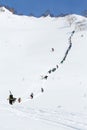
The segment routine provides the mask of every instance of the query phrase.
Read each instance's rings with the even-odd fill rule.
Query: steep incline
[[[1,9],[0,16],[0,112],[1,110],[0,121],[1,119],[0,128],[2,130],[29,130],[27,129],[36,130],[34,129],[41,130],[75,130],[87,130],[87,85],[87,71],[86,73],[87,64],[86,59],[84,62],[84,57],[86,57],[87,49],[87,37],[86,24],[87,20],[83,17],[75,15],[70,15],[66,17],[53,18],[49,17],[43,18],[44,17],[38,18],[30,17],[13,15],[13,14],[4,8]],[[19,105],[17,101],[14,105],[10,106],[7,99],[9,94],[10,89],[16,98],[22,97],[22,101]],[[35,94],[33,99],[29,98],[32,91]],[[41,92],[41,88],[44,88],[44,93]],[[73,19],[73,16],[75,21],[68,21]]]

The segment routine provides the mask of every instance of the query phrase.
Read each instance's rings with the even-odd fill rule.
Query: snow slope
[[[29,130],[27,129],[34,130],[36,129],[41,130],[87,130],[87,79],[86,81],[87,73],[87,63],[86,59],[87,51],[86,52],[87,46],[86,42],[87,40],[87,19],[81,16],[75,15],[75,14],[64,17],[54,18],[49,17],[43,18],[44,17],[39,18],[24,16],[18,16],[13,14],[3,7],[4,8],[0,8],[0,112],[0,129],[3,130]],[[18,98],[21,97],[22,101],[20,104],[17,102],[10,106],[7,99],[9,95],[9,90],[11,90],[14,96]],[[34,94],[34,98],[30,99],[31,92],[35,93]],[[48,76],[47,80],[41,78],[47,75]],[[52,68],[56,68],[56,72],[52,72]],[[41,88],[44,88],[44,92],[41,94]],[[50,75],[47,71],[51,70]],[[54,48],[54,51],[52,52],[51,48]],[[58,69],[56,65],[59,65]],[[61,61],[64,59],[63,63]]]

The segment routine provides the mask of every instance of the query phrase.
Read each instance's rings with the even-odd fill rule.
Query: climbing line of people
[[[65,53],[64,57],[63,58],[60,63],[61,64],[65,61],[68,54],[72,46],[72,40],[71,42],[72,37],[75,32],[76,31],[72,31],[71,34],[71,35],[68,40],[69,40],[69,46]],[[51,73],[56,71],[59,67],[59,65],[55,65],[57,66],[53,68],[48,71],[48,74],[52,74]],[[48,75],[45,75],[40,77],[43,79],[46,79],[47,81]],[[52,48],[52,53],[54,50],[54,48]]]
[[[51,73],[56,71],[59,67],[57,64],[56,67],[53,68],[48,71],[48,74],[52,74]],[[41,75],[41,79],[46,79],[47,81],[48,75],[43,75],[45,76]]]
[[[18,98],[14,97],[11,91],[9,91],[9,96],[7,100],[8,100],[10,105],[12,105],[17,101],[19,103],[23,102],[22,101],[22,98],[20,97]],[[29,99],[33,99],[34,97],[34,93],[33,92],[29,95]],[[42,87],[41,90],[42,94],[44,91],[44,89]]]
[[[22,100],[20,96],[18,99],[14,97],[11,91],[9,91],[10,95],[9,93],[9,98],[8,98],[10,106],[11,105],[12,105],[16,102],[14,101],[18,101],[19,104],[20,102],[21,104]],[[76,31],[72,31],[71,36],[69,38],[69,46],[66,52],[65,53],[64,57],[63,58],[60,63],[62,64],[65,60],[68,54],[68,53],[70,50],[72,46],[72,44],[71,39],[73,35],[75,32]],[[41,76],[42,81],[43,79],[47,80],[48,76],[49,73],[50,75],[51,73],[56,71],[59,67],[59,65],[55,65],[57,66],[51,69],[47,72],[48,74],[43,76]],[[29,98],[32,99],[34,98],[34,93],[33,92],[31,93]],[[41,90],[42,94],[44,91],[44,90],[42,87]],[[52,53],[54,50],[54,48],[52,48]]]
[[[63,63],[65,61],[68,54],[72,46],[72,44],[71,39],[73,35],[75,32],[76,31],[72,31],[71,36],[69,38],[69,46],[65,53],[65,55],[61,62],[59,63]]]

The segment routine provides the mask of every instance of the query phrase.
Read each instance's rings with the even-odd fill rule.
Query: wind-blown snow
[[[13,14],[7,10],[3,7],[0,12],[0,130],[29,130],[27,129],[34,130],[36,129],[39,130],[87,130],[87,79],[86,81],[87,75],[87,68],[86,70],[87,64],[86,58],[87,52],[87,19],[81,16],[76,15],[72,15],[65,17],[52,18],[48,16],[48,17],[44,18],[44,17],[39,18],[24,16],[18,16]],[[17,102],[10,106],[7,99],[9,95],[9,90],[11,90],[15,98],[22,97],[22,102],[20,103]],[[30,99],[31,92],[35,93],[34,94],[34,98]],[[66,56],[65,60],[61,63],[67,51],[68,48],[68,53]],[[47,75],[48,77],[46,80],[41,78]],[[41,94],[41,88],[44,88],[44,92]],[[52,72],[52,68],[56,68],[56,71]],[[72,46],[68,47],[71,41]],[[51,73],[47,72],[51,69]],[[56,65],[59,65],[58,69]],[[73,31],[76,31],[72,34],[72,33]],[[74,20],[71,18],[74,17]],[[54,48],[54,51],[51,49]]]

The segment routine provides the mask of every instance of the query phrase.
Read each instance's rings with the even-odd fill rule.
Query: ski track
[[[41,120],[45,123],[48,123],[50,125],[60,125],[62,127],[67,128],[71,128],[73,130],[87,130],[87,116],[82,114],[80,116],[80,112],[79,114],[77,113],[70,113],[60,109],[58,111],[46,109],[37,109],[36,107],[36,109],[28,107],[20,106],[22,105],[17,105],[17,104],[13,106],[8,106],[7,104],[3,104],[3,102],[0,107],[0,109],[9,111],[13,114],[15,114],[20,117],[31,118],[32,118],[36,120]]]
[[[22,107],[18,108],[20,107],[16,108],[18,107],[13,107],[14,110],[12,111],[14,112],[18,115],[21,116],[21,115],[27,118],[31,118],[29,117],[36,119],[34,120],[39,120],[39,119],[46,122],[47,124],[47,122],[54,125],[62,125],[60,126],[71,128],[77,130],[87,130],[87,124],[83,122],[86,122],[87,120],[83,119],[85,118],[80,117],[75,114],[74,115],[67,112],[68,113],[64,112],[60,112],[62,111],[57,112],[48,110],[47,111],[42,109],[24,108],[23,107],[21,108]]]

